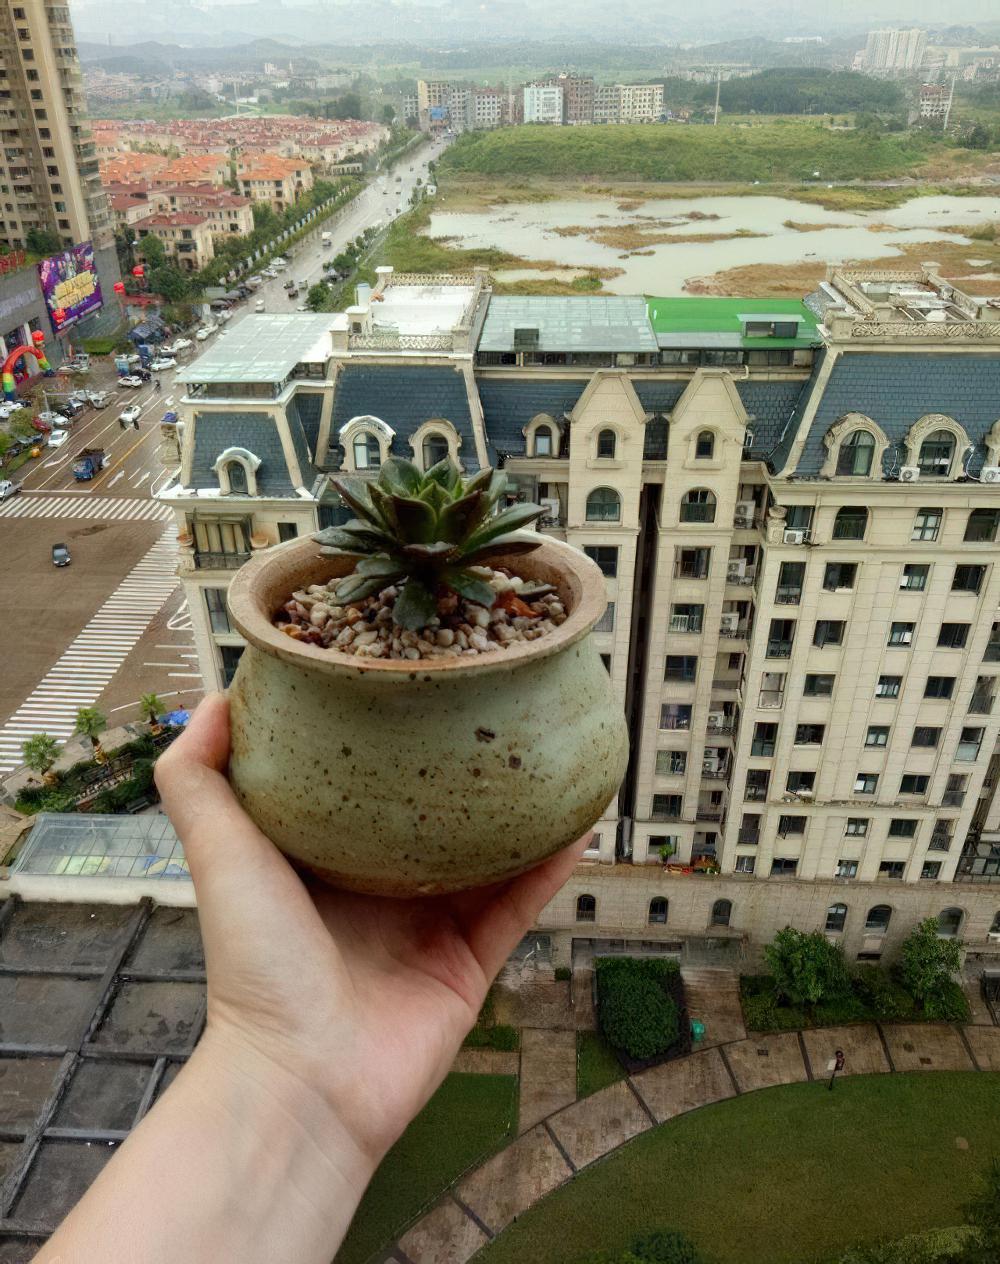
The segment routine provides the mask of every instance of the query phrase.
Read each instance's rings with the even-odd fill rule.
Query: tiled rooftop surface
[[[658,350],[656,338],[650,325],[644,299],[634,296],[547,297],[494,296],[491,300],[478,347],[479,351],[514,351],[516,330],[531,329],[538,331],[537,351],[608,352],[654,352]]]

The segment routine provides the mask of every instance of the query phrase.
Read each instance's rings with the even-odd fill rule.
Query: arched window
[[[833,538],[844,540],[863,540],[867,526],[868,512],[864,506],[842,506],[837,513],[833,530]]]
[[[847,906],[842,903],[837,903],[828,907],[826,916],[825,931],[832,933],[838,933],[843,931],[846,922],[847,912]]]
[[[931,433],[921,444],[917,464],[922,475],[946,477],[950,474],[955,448],[955,436],[947,430],[938,430]]]
[[[840,445],[837,458],[836,473],[843,476],[866,476],[870,474],[875,450],[875,439],[868,431],[856,430],[849,434]]]
[[[605,429],[599,432],[597,440],[597,457],[604,459],[614,459],[616,454],[616,435],[614,431],[609,429]]]
[[[424,438],[422,446],[423,463],[425,471],[449,457],[449,448],[447,440],[443,435],[436,433],[431,433]]]
[[[621,500],[619,495],[613,488],[597,488],[588,495],[586,503],[586,521],[609,522],[615,522],[620,521],[621,513]]]
[[[704,489],[690,489],[683,497],[680,508],[680,521],[685,522],[709,523],[714,522],[716,514],[716,498],[710,490]]]
[[[576,922],[594,922],[596,918],[596,900],[592,895],[584,894],[578,897],[576,903]]]
[[[712,431],[706,430],[701,432],[697,435],[695,449],[695,455],[696,459],[712,459],[714,455],[714,441],[715,437]]]
[[[655,897],[650,902],[649,907],[648,918],[649,924],[666,924],[668,912],[668,902],[666,898],[660,897]]]
[[[729,926],[732,912],[732,902],[725,899],[721,899],[714,902],[712,907],[710,924],[714,926]]]
[[[865,931],[871,934],[886,934],[892,915],[892,908],[887,905],[881,904],[871,907],[867,915],[865,925]]]
[[[381,447],[375,435],[369,432],[359,432],[353,440],[354,462],[356,470],[378,469],[381,464]]]
[[[995,916],[991,925],[989,933],[992,934],[1000,934],[1000,911],[998,911]]]
[[[226,466],[229,482],[229,489],[232,494],[249,495],[249,488],[246,467],[241,461],[231,460]]]
[[[552,428],[546,425],[540,425],[535,429],[533,437],[533,456],[538,457],[546,457],[555,455]]]
[[[942,910],[938,917],[938,936],[942,938],[955,938],[959,933],[962,925],[964,914],[962,909],[951,907]]]

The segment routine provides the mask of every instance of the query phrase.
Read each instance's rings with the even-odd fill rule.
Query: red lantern
[[[66,318],[67,314],[65,308],[60,307],[53,310],[53,318],[57,324],[61,324]]]
[[[138,278],[142,278],[144,275],[144,265],[135,265],[132,270],[132,275]]]
[[[32,332],[31,339],[37,345],[41,345],[45,340],[45,335],[40,329]]]
[[[114,292],[120,295],[124,294],[126,291],[126,287],[124,283],[120,281],[113,284],[113,288]]]

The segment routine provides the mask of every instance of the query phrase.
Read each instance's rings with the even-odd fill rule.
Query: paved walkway
[[[1000,1071],[1000,1027],[935,1024],[859,1024],[798,1032],[755,1035],[699,1051],[645,1071],[558,1110],[526,1129],[515,1141],[464,1177],[404,1234],[385,1258],[393,1264],[464,1264],[538,1200],[633,1137],[686,1112],[757,1089],[824,1078],[828,1061],[839,1047],[846,1055],[845,1075],[939,1070]]]

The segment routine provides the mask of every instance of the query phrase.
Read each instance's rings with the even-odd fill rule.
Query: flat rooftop
[[[661,298],[651,297],[646,301],[650,323],[655,333],[659,347],[692,347],[711,346],[727,348],[786,348],[809,347],[821,341],[815,315],[801,300],[728,298],[724,297]],[[768,334],[748,336],[744,332],[747,320],[777,324],[796,323],[799,332],[793,337],[779,337]]]
[[[517,350],[584,352],[612,351],[642,353],[657,352],[657,340],[649,321],[645,299],[639,296],[549,297],[495,296],[491,298],[477,351],[511,352]],[[525,340],[525,331],[536,331],[537,338],[530,334],[530,347]]]
[[[281,314],[252,314],[233,325],[224,327],[225,331],[208,351],[187,365],[179,367],[178,377],[190,384],[213,382],[282,382],[300,362],[325,363],[332,351],[330,332],[332,321],[330,314],[285,313]]]
[[[435,285],[389,284],[381,297],[370,304],[375,331],[393,331],[403,334],[445,334],[461,323],[472,301],[475,292],[473,286],[453,285]]]

